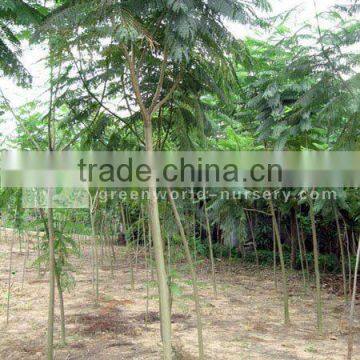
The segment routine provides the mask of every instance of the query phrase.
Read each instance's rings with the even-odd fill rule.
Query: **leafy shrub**
[[[319,254],[319,265],[320,271],[325,272],[331,272],[333,273],[341,271],[337,257],[333,254]],[[269,266],[273,264],[273,250],[265,250],[259,249],[258,252],[259,262],[261,265],[265,265]],[[244,256],[244,261],[251,263],[255,263],[256,259],[255,252],[249,252]],[[284,257],[285,265],[290,268],[291,253],[285,250]],[[300,254],[301,253],[297,252],[295,262],[296,269],[301,270],[301,265]],[[307,260],[310,266],[310,269],[313,269],[313,253],[307,253]],[[278,253],[276,254],[276,259],[278,265],[280,261]],[[355,267],[355,259],[354,257],[352,266]]]
[[[216,244],[213,244],[213,249],[214,257],[217,258],[224,258],[229,257],[230,249],[229,247],[218,243],[214,243]],[[231,257],[238,257],[238,253],[236,248],[233,247],[231,250]]]
[[[268,265],[270,266],[273,262],[273,252],[270,250],[264,250],[260,249],[256,252],[258,253],[259,263],[262,265]],[[256,261],[256,256],[254,251],[250,252],[247,252],[244,258],[244,261],[251,263],[255,263]]]

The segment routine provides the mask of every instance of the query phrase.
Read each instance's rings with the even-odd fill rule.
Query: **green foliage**
[[[320,271],[325,272],[340,272],[341,270],[339,260],[334,254],[319,254],[319,267]],[[309,263],[309,264],[313,264],[313,256],[312,252],[307,254],[307,259]]]
[[[55,228],[55,240],[54,244],[55,258],[55,264],[56,262],[55,271],[60,277],[61,284],[63,289],[67,289],[69,290],[75,286],[75,279],[72,273],[76,271],[76,269],[71,263],[72,257],[80,257],[81,255],[80,249],[73,237],[64,233],[65,228]],[[49,259],[49,242],[46,236],[40,241],[40,256],[37,257],[33,263],[33,266],[38,266],[42,264],[48,265]]]
[[[229,246],[223,245],[219,243],[215,243],[213,246],[214,257],[217,258],[229,258],[231,254],[232,259],[233,258],[239,257],[237,249],[234,247],[229,248]]]
[[[324,272],[335,273],[340,273],[341,270],[339,262],[335,254],[319,254],[319,265],[320,271]],[[258,252],[259,261],[260,265],[268,266],[271,267],[273,263],[273,251],[260,249]],[[255,263],[256,261],[255,252],[247,252],[243,260],[250,263]],[[284,257],[285,263],[287,267],[290,267],[290,261],[291,255],[289,251],[284,251]],[[300,253],[297,251],[295,261],[296,269],[300,270],[301,266]],[[307,258],[312,270],[313,258],[313,254],[309,252],[307,254]],[[276,260],[279,265],[279,256],[280,255],[276,254]]]
[[[259,11],[270,10],[266,0],[241,1],[229,0],[212,1],[136,0],[132,1],[60,0],[48,4],[48,9],[44,9],[35,1],[3,0],[0,5],[0,71],[3,75],[15,77],[22,85],[29,84],[30,77],[19,61],[22,39],[49,45],[51,50],[46,63],[53,102],[36,99],[15,111],[24,126],[18,126],[11,146],[25,150],[35,148],[29,132],[43,150],[48,148],[48,123],[53,121],[56,131],[56,148],[83,150],[144,150],[143,121],[129,74],[128,53],[134,61],[143,103],[149,110],[162,72],[162,59],[167,58],[160,98],[164,100],[178,77],[179,83],[169,99],[152,116],[154,146],[158,150],[228,150],[232,151],[281,150],[359,150],[359,128],[359,55],[355,50],[360,38],[357,4],[336,6],[327,13],[318,15],[326,18],[329,26],[307,25],[299,29],[292,29],[289,22],[292,12],[272,18],[268,33],[261,32],[263,40],[248,38],[240,41],[234,38],[225,25],[225,20],[235,20],[243,24],[266,26],[265,22],[259,18]],[[241,245],[249,243],[251,235],[245,209],[260,211],[254,231],[261,264],[272,265],[272,226],[268,214],[268,204],[263,200],[207,199],[211,227],[221,229],[221,239],[214,238],[215,257],[240,256],[235,248],[230,249],[229,239],[235,238]],[[337,189],[337,199],[314,200],[321,255],[319,260],[322,271],[339,271],[338,261],[334,255],[327,254],[337,242],[332,211],[337,210],[350,229],[358,234],[360,230],[360,207],[358,189]],[[32,226],[27,220],[40,217],[21,207],[21,190],[1,189],[0,207],[7,223],[23,232]],[[285,204],[281,199],[275,202],[276,212],[280,218],[283,241],[289,229],[289,214],[295,209],[309,250],[311,231],[308,215],[308,199],[298,202],[296,197],[301,189],[292,189],[291,200]],[[184,262],[184,252],[168,201],[164,198],[159,200],[163,237],[171,242],[172,262]],[[76,244],[57,226],[55,243],[57,267],[64,283],[71,284],[70,256],[79,254]],[[193,254],[192,216],[195,208],[197,224],[202,220],[203,207],[201,201],[176,200]],[[91,234],[89,215],[85,210],[75,210],[65,219],[72,224],[68,232]],[[122,203],[128,209],[129,221],[126,237],[133,240],[139,224],[139,203],[128,199]],[[107,200],[100,210],[107,213],[112,232],[117,233],[119,226],[119,200]],[[201,224],[197,230],[196,249],[200,260],[210,255]],[[48,256],[47,242],[43,241],[40,261],[46,263]],[[244,260],[255,262],[255,254],[247,251]],[[290,263],[289,245],[285,245],[285,262]],[[64,214],[56,210],[57,221]],[[300,268],[299,253],[295,265]],[[9,111],[7,106],[0,110]]]
[[[21,32],[18,27],[26,26],[27,28],[41,21],[42,16],[40,12],[41,7],[34,2],[31,6],[27,1],[20,0],[2,0],[0,4],[0,74],[7,76],[15,77],[20,85],[24,86],[29,84],[31,77],[19,60],[19,55],[21,52],[20,46]]]

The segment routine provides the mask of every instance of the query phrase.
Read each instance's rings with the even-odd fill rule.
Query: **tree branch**
[[[126,121],[115,113],[104,104],[102,100],[98,99],[98,98],[90,89],[86,82],[86,80],[82,74],[82,72],[78,65],[76,60],[70,49],[67,50],[72,58],[75,65],[81,81],[86,91],[90,97],[94,100],[105,110],[111,115],[115,117],[117,119],[125,124],[136,137],[140,142],[144,143],[141,139],[137,133],[132,127],[130,123]]]
[[[150,112],[152,112],[152,110],[155,106],[158,101],[163,87],[163,83],[165,75],[165,71],[168,57],[166,45],[164,51],[164,57],[161,66],[160,74],[156,90],[154,95],[152,101],[150,108]]]
[[[7,109],[8,109],[13,116],[16,121],[20,124],[26,134],[37,150],[41,151],[41,147],[40,145],[36,140],[34,136],[32,136],[32,135],[25,125],[23,120],[17,115],[11,106],[9,101],[5,96],[0,87],[0,94],[4,101]]]
[[[131,55],[130,55],[126,46],[122,44],[121,47],[122,48],[129,67],[131,80],[137,102],[140,108],[140,110],[145,120],[146,119],[150,116],[149,115],[148,111],[145,106],[142,99],[139,84],[138,77],[136,73],[135,64],[134,49],[132,49],[132,51]]]
[[[155,105],[151,112],[151,114],[155,112],[167,102],[174,92],[179,84],[182,78],[181,74],[180,72],[176,79],[166,96]]]

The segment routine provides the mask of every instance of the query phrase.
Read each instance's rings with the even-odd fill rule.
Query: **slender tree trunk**
[[[304,256],[306,269],[307,278],[309,281],[310,276],[309,263],[307,255],[307,252],[305,242],[304,232],[301,224],[298,226],[300,227],[300,231],[301,243],[303,248],[303,252]]]
[[[163,242],[161,235],[160,221],[156,188],[156,180],[153,175],[150,180],[149,193],[149,215],[151,219],[150,223],[151,227],[152,239],[154,246],[159,292],[160,306],[160,313],[162,333],[163,349],[163,353],[164,359],[169,360],[172,358],[171,336],[171,319],[169,297],[169,290],[167,282],[167,277],[164,256]],[[151,170],[153,171],[157,168],[156,167],[152,159],[153,144],[152,133],[152,124],[150,116],[144,119],[144,128],[146,148],[149,156]]]
[[[174,200],[172,194],[171,189],[168,188],[168,194],[169,198],[172,208],[173,212],[180,234],[181,239],[185,250],[185,253],[190,270],[192,281],[194,298],[197,321],[198,343],[199,359],[204,359],[204,351],[202,329],[201,311],[200,302],[198,289],[197,282],[197,278],[194,264],[192,258],[189,246],[181,220]]]
[[[318,242],[317,238],[315,218],[312,200],[310,198],[309,203],[309,207],[310,217],[312,232],[313,243],[314,265],[316,285],[316,298],[317,320],[317,329],[320,335],[323,331],[323,321],[322,308],[321,289],[321,285],[319,265],[319,257]]]
[[[350,241],[348,233],[347,226],[345,220],[343,220],[344,224],[344,238],[346,241],[347,258],[348,262],[349,289],[349,296],[351,296],[352,275],[351,259],[350,246]]]
[[[26,242],[26,252],[24,258],[23,267],[22,278],[21,289],[23,289],[25,278],[26,268],[27,262],[29,255],[29,240],[30,242],[29,236],[29,232],[26,236],[27,241]]]
[[[2,219],[2,218],[0,213],[0,242],[1,244],[2,240],[5,240],[4,231],[5,233],[4,222]]]
[[[40,257],[40,235],[39,228],[37,225],[36,230],[37,247],[37,258],[39,259]],[[41,274],[41,265],[39,260],[37,266],[38,272],[38,278],[40,278]]]
[[[100,213],[101,219],[99,226],[99,234],[98,241],[100,241],[100,265],[103,266],[104,262],[104,243],[102,234],[104,229],[103,226],[103,215],[102,217]]]
[[[160,221],[158,203],[156,188],[157,185],[155,176],[151,176],[149,183],[149,215],[151,227],[152,239],[154,246],[155,259],[158,282],[159,296],[160,319],[162,332],[163,352],[163,359],[168,360],[172,359],[171,333],[171,322],[169,298],[169,292],[164,255],[164,246],[161,235]],[[153,160],[153,155],[152,120],[152,115],[166,103],[180,81],[180,77],[178,77],[168,94],[160,101],[160,96],[166,68],[167,56],[164,55],[163,63],[161,67],[160,75],[158,85],[149,108],[147,108],[143,101],[139,83],[139,78],[137,69],[133,44],[132,43],[130,53],[126,45],[121,46],[128,64],[132,86],[134,91],[136,101],[140,108],[141,114],[143,120],[146,150],[149,160],[149,164],[153,174],[156,169],[156,165]]]
[[[19,253],[22,254],[22,230],[21,232],[19,228],[18,236],[19,248]]]
[[[90,239],[90,251],[89,251],[91,262],[91,275],[92,287],[94,291],[95,289],[95,282],[96,284],[95,275],[95,266],[96,268],[95,261],[95,240],[93,236],[91,234]],[[88,236],[86,234],[84,237],[88,238]]]
[[[136,247],[135,258],[135,274],[137,274],[138,268],[138,257],[139,253],[140,237],[140,227],[142,219],[143,214],[142,213],[142,209],[141,207],[139,214],[139,216],[137,228]]]
[[[196,230],[196,208],[194,203],[193,218],[193,242],[194,260],[196,264],[197,258],[197,253]]]
[[[303,249],[302,248],[300,232],[298,220],[296,214],[295,215],[295,219],[296,229],[298,244],[300,259],[302,273],[304,289],[305,291],[307,286],[306,280],[307,280],[305,272],[304,261]]]
[[[217,288],[215,272],[215,264],[213,252],[212,237],[210,225],[207,208],[207,204],[205,192],[205,187],[203,188],[204,200],[204,212],[206,225],[207,235],[208,240],[210,257],[211,264],[212,282],[214,295],[216,298],[217,294]]]
[[[125,234],[126,244],[126,254],[128,254],[129,261],[130,265],[130,279],[131,289],[133,292],[135,285],[134,272],[133,267],[132,246],[133,241],[132,231],[130,235],[130,224],[128,218],[124,209],[123,205],[120,202],[120,207],[123,225]]]
[[[284,259],[281,241],[280,232],[276,217],[275,211],[273,205],[272,199],[270,198],[269,200],[270,208],[273,220],[275,235],[279,252],[280,263],[281,267],[283,288],[284,311],[284,321],[287,326],[290,322],[289,307],[289,299],[288,292],[287,277]]]
[[[135,279],[134,275],[133,260],[131,249],[130,250],[130,276],[131,290],[134,291],[135,289]]]
[[[134,268],[134,264],[133,247],[133,241],[134,243],[133,233],[131,232],[130,238],[131,240],[129,245],[130,255],[129,253],[130,265],[130,274],[131,286],[131,290],[134,291],[135,287],[135,283]]]
[[[121,219],[123,227],[123,230],[125,234],[125,240],[126,244],[128,244],[127,227],[127,223],[124,208],[122,203],[120,203],[120,209]]]
[[[352,359],[353,347],[353,327],[354,317],[355,305],[357,289],[357,280],[359,268],[360,256],[360,239],[359,237],[358,244],[356,258],[355,269],[354,274],[353,289],[351,303],[350,309],[349,326],[348,346],[348,350],[347,359],[350,360]]]
[[[12,283],[11,285],[12,279],[12,262],[13,256],[14,238],[14,233],[11,234],[10,246],[9,263],[8,282],[7,301],[6,321],[7,326],[9,322],[10,306],[11,291]]]
[[[116,256],[114,246],[114,239],[111,228],[111,224],[109,224],[109,232],[110,230],[109,238],[111,250],[111,271],[112,277],[114,274],[114,268],[116,264]]]
[[[65,262],[65,260],[61,247],[60,248],[58,252],[58,260],[57,264],[55,261],[55,277],[59,300],[60,317],[61,337],[61,342],[64,347],[66,344],[66,339],[65,318],[64,302],[63,295],[63,290],[61,282],[61,274],[63,270],[63,266]]]
[[[273,247],[273,274],[275,287],[276,291],[278,290],[278,286],[277,271],[277,264],[276,241],[275,226],[274,219],[272,216],[272,229]]]
[[[169,291],[170,311],[171,309],[170,315],[172,311],[173,298],[172,287],[171,268],[171,249],[170,238],[168,234],[166,235],[165,235],[167,242],[167,265],[168,283]]]
[[[59,300],[60,315],[61,327],[61,341],[63,346],[67,345],[66,344],[66,337],[65,318],[65,312],[64,307],[63,292],[62,287],[60,279],[60,275],[56,270],[55,274],[56,278],[56,283],[58,292]]]
[[[338,212],[334,205],[334,214],[336,225],[338,237],[338,242],[340,250],[340,256],[342,273],[343,283],[343,289],[344,297],[346,302],[348,301],[348,297],[347,284],[346,275],[345,260],[343,243],[339,221]]]
[[[149,244],[149,259],[150,273],[150,277],[151,281],[154,281],[154,272],[153,249],[152,241],[151,224],[151,220],[150,215],[148,220],[149,232],[148,238]]]
[[[356,250],[356,244],[354,231],[352,231],[352,251],[355,256],[356,256],[357,251]]]
[[[54,248],[55,236],[53,220],[53,209],[51,208],[52,194],[52,190],[49,190],[49,197],[48,220],[49,242],[49,295],[48,318],[47,345],[47,360],[53,360],[53,343],[54,321],[54,312],[55,290],[55,250]]]
[[[251,235],[252,237],[253,246],[255,254],[256,260],[256,264],[258,268],[259,266],[259,257],[258,257],[256,241],[254,233],[253,225],[251,217],[252,216],[245,211],[245,213],[247,217],[249,223]]]
[[[294,208],[292,208],[290,214],[290,229],[291,249],[291,267],[294,271],[295,270],[296,264],[296,253],[297,249],[296,234],[296,212]]]
[[[147,242],[146,235],[145,219],[144,218],[143,225],[143,238],[145,250],[145,256],[146,276],[146,308],[145,323],[146,329],[148,325],[149,309],[149,282],[150,278],[149,273],[149,265],[148,248],[150,252],[150,246],[149,248],[150,243],[151,231],[150,224],[148,224],[148,240]]]
[[[98,236],[94,235],[93,234],[94,238],[95,258],[95,283],[96,301],[96,306],[99,306],[99,263],[98,244]]]
[[[95,305],[98,306],[99,304],[99,269],[98,248],[98,244],[95,226],[95,209],[91,209],[90,214],[91,221],[92,241],[94,249],[94,255],[95,275]]]

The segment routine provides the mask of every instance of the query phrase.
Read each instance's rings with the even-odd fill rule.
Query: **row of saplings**
[[[322,334],[323,328],[320,282],[320,270],[342,271],[343,292],[346,303],[351,296],[349,324],[348,351],[348,359],[352,359],[353,345],[353,324],[360,251],[360,241],[357,246],[355,232],[349,229],[344,219],[341,227],[339,214],[336,213],[335,220],[338,242],[334,247],[339,253],[339,258],[333,254],[319,254],[318,238],[314,211],[310,201],[309,212],[313,250],[309,252],[308,237],[295,215],[295,235],[281,225],[281,219],[270,199],[268,216],[271,220],[272,230],[272,250],[259,248],[253,223],[257,215],[247,214],[252,251],[247,251],[240,247],[240,252],[213,240],[219,240],[209,219],[206,203],[204,203],[204,223],[194,217],[192,234],[187,233],[174,200],[170,195],[169,200],[191,274],[197,322],[199,353],[201,359],[205,359],[202,331],[201,311],[197,285],[196,266],[196,258],[199,253],[210,257],[213,289],[215,297],[217,292],[214,257],[240,256],[246,261],[254,261],[259,266],[273,264],[275,285],[277,286],[277,264],[280,263],[284,304],[284,316],[285,324],[290,324],[287,282],[287,268],[291,266],[301,268],[305,290],[311,278],[310,273],[315,272],[317,321],[318,332]],[[63,295],[64,286],[70,286],[74,283],[67,258],[72,254],[79,255],[86,250],[90,242],[90,252],[92,281],[96,304],[99,304],[99,266],[108,259],[112,276],[120,260],[117,257],[114,245],[126,245],[125,255],[130,267],[131,286],[134,290],[136,269],[138,265],[140,254],[144,254],[147,273],[154,279],[153,256],[150,224],[147,218],[145,208],[141,206],[135,219],[121,203],[119,219],[105,211],[99,211],[94,203],[89,212],[91,228],[91,236],[77,234],[79,221],[69,221],[75,214],[60,214],[54,224],[56,264],[55,269],[55,281],[58,292],[61,318],[61,343],[66,344],[65,317]],[[20,251],[25,250],[22,275],[22,287],[23,287],[31,244],[37,253],[36,265],[40,276],[44,271],[40,265],[48,260],[48,246],[49,228],[45,214],[41,211],[31,214],[36,228],[35,232],[14,231],[9,235],[5,226],[0,233],[0,238],[11,238],[10,245],[6,323],[9,323],[10,304],[13,269],[13,251],[16,235],[19,243]],[[291,238],[290,244],[283,244],[282,238]],[[171,246],[170,236],[167,236],[167,251]],[[83,222],[83,229],[87,229],[87,218]],[[208,240],[205,247],[198,244],[204,244],[204,237]],[[148,299],[146,309],[146,320],[148,316]],[[147,280],[147,299],[149,292],[149,285]],[[189,243],[188,238],[193,238],[193,243]],[[262,210],[259,216],[265,216]],[[83,213],[78,219],[84,219]],[[25,238],[25,247],[21,242]]]

